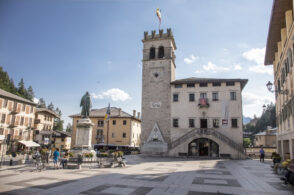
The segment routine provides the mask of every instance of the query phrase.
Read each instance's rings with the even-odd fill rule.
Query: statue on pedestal
[[[92,106],[91,100],[89,92],[86,92],[84,96],[83,96],[81,100],[80,107],[82,107],[81,116],[83,118],[88,118],[90,114],[90,109]]]

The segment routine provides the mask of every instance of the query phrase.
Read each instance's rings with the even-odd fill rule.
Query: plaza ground
[[[178,194],[182,195],[187,194],[191,195],[198,194],[210,195],[217,194],[274,194],[272,195],[294,194],[294,186],[283,187],[278,175],[273,174],[270,166],[270,162],[262,163],[256,160],[202,160],[188,159],[166,158],[155,158],[131,155],[126,157],[128,163],[126,168],[106,168],[100,169],[95,167],[95,165],[82,167],[82,169],[63,169],[55,170],[50,166],[46,171],[37,172],[32,165],[8,166],[3,166],[0,170],[0,194],[26,194],[30,195],[37,194],[81,194],[85,195],[104,194]]]

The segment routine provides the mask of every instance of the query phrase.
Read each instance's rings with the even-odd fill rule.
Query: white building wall
[[[200,118],[208,118],[208,128],[213,128],[213,119],[215,118],[219,119],[220,128],[214,128],[231,139],[237,143],[242,144],[243,143],[242,124],[242,111],[241,90],[240,83],[235,81],[235,86],[226,86],[226,83],[222,83],[220,87],[212,86],[212,83],[208,83],[208,87],[199,87],[198,83],[195,84],[195,88],[187,88],[187,84],[182,84],[182,88],[175,88],[173,84],[171,87],[172,95],[176,93],[179,94],[179,102],[171,102],[171,136],[173,141],[185,134],[194,128],[200,128]],[[201,108],[198,106],[200,95],[200,93],[207,93],[209,107],[205,108]],[[222,125],[223,113],[223,105],[226,100],[228,103],[228,125]],[[238,119],[238,128],[232,127],[231,121],[232,117]],[[212,92],[218,92],[219,96],[219,101],[212,101]],[[189,128],[189,119],[194,117],[195,121],[195,127],[193,128]],[[177,128],[173,127],[173,118],[179,118],[179,127]],[[195,101],[190,103],[189,98],[189,94],[194,92],[195,96]],[[236,100],[230,100],[230,92],[236,92]]]

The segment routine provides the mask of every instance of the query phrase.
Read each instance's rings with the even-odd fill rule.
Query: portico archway
[[[188,155],[191,156],[216,157],[220,156],[219,155],[219,146],[217,143],[210,139],[206,138],[197,138],[199,139],[194,139],[193,141],[189,143],[188,151]]]

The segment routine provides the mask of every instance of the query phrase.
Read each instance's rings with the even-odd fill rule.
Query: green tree
[[[55,121],[54,125],[53,130],[63,131],[63,125],[64,121],[62,120],[61,119],[61,115],[62,115],[61,111],[57,106],[55,110],[55,111],[59,116],[59,118],[56,118]]]
[[[42,98],[39,99],[38,107],[41,108],[46,108],[46,104],[44,99]]]
[[[54,106],[52,102],[48,105],[47,109],[48,107],[48,109],[53,111],[54,110]]]
[[[71,134],[72,130],[72,126],[71,123],[68,123],[66,128],[66,132],[70,132]]]
[[[63,125],[64,121],[60,119],[57,119],[53,128],[53,130],[63,131]]]
[[[245,147],[249,147],[251,144],[251,142],[250,138],[243,138],[243,146]]]
[[[17,90],[19,95],[25,98],[27,98],[27,93],[24,83],[23,78],[21,78],[20,82],[18,84],[18,90]]]
[[[27,90],[27,94],[28,98],[29,99],[33,101],[34,98],[34,94],[32,86],[29,86]]]

